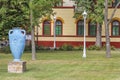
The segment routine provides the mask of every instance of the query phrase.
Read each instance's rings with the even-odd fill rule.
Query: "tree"
[[[97,30],[98,31],[100,32],[97,32],[98,37],[97,35],[96,38],[96,43],[100,43],[100,44],[96,44],[100,46],[101,43],[101,36],[100,38],[101,34],[101,31],[98,30],[101,30],[100,24],[101,25],[103,21],[104,20],[105,25],[105,29],[106,43],[106,57],[111,57],[111,51],[110,44],[109,29],[109,25],[116,11],[118,6],[119,6],[120,2],[120,0],[119,1],[115,7],[109,20],[108,19],[108,4],[111,3],[113,3],[111,2],[115,0],[108,0],[110,1],[106,0],[99,0],[95,3],[97,4],[93,4],[93,3],[95,0],[93,0],[93,2],[91,0],[83,1],[75,0],[73,1],[77,1],[77,3],[78,5],[76,6],[80,6],[84,7],[82,8],[87,10],[89,15],[89,19],[93,19],[92,20],[97,22],[98,23]],[[82,14],[77,14],[77,17],[81,15]],[[94,5],[91,5],[92,4]],[[92,6],[89,6],[90,5]]]
[[[1,0],[0,3],[1,4],[3,4],[0,7],[0,11],[3,11],[1,12],[0,12],[0,16],[2,16],[2,19],[0,21],[0,25],[1,29],[6,28],[4,29],[8,28],[8,30],[12,28],[13,27],[21,27],[26,29],[27,26],[27,29],[30,29],[32,37],[32,60],[35,60],[36,58],[35,44],[34,37],[34,28],[35,26],[39,26],[40,20],[40,18],[46,17],[50,18],[50,15],[53,15],[54,13],[52,9],[54,5],[60,2],[62,0],[19,0],[21,1],[17,0]]]
[[[53,6],[61,1],[62,0],[40,0],[34,1],[36,0],[30,0],[30,5],[29,3],[30,9],[30,22],[31,26],[30,24],[32,39],[32,60],[35,60],[36,58],[35,52],[36,54],[35,48],[34,33],[34,26],[39,26],[39,22],[40,24],[39,19],[45,16],[46,17],[50,18],[51,13],[53,16],[54,14],[54,13],[52,9]]]
[[[0,7],[0,17],[1,15],[0,22],[0,31],[1,37],[6,37],[7,38],[8,31],[12,28],[15,27],[24,27],[29,24],[28,21],[29,20],[27,16],[25,15],[29,15],[24,12],[26,12],[26,8],[23,7],[27,7],[27,2],[26,2],[23,0],[19,1],[15,0],[1,0],[0,3],[1,4]],[[3,31],[4,29],[4,33]]]
[[[104,23],[105,21],[105,29],[106,41],[106,55],[107,57],[111,57],[110,48],[110,43],[109,30],[109,26],[107,22],[108,18],[108,0],[105,0],[105,18],[104,16],[105,20]]]
[[[104,15],[105,13],[104,18],[105,22],[104,20],[105,25],[105,29],[106,41],[106,57],[109,57],[107,58],[111,57],[111,47],[110,43],[109,30],[109,25],[116,11],[118,6],[119,6],[120,2],[120,0],[115,7],[109,20],[108,19],[108,0],[105,0],[105,9],[104,13],[105,11]]]
[[[104,16],[103,12],[104,8],[104,3],[103,5],[104,1],[105,0],[101,0],[96,2],[93,0],[95,4],[92,6],[94,7],[93,10],[93,14],[92,15],[94,16],[91,16],[91,19],[96,22],[97,22],[97,28],[96,37],[96,41],[95,45],[99,47],[102,47],[101,32],[102,28],[101,30],[102,26],[101,25],[103,24]]]
[[[75,17],[77,17],[81,16],[81,15],[84,9],[85,10],[86,10],[88,14],[88,17],[87,18],[93,22],[96,22],[97,24],[97,28],[96,41],[95,45],[99,47],[103,46],[102,45],[101,36],[101,26],[103,23],[104,17],[102,16],[104,16],[103,12],[104,8],[104,3],[103,5],[104,1],[105,0],[94,1],[96,0],[81,0],[83,1],[78,0],[74,0],[77,4],[77,11],[78,9],[77,14],[75,11]]]

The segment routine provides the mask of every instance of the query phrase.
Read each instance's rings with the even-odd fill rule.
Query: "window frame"
[[[56,26],[60,26],[59,27],[61,26],[61,30],[60,33],[62,34],[56,34],[56,36],[62,36],[63,28],[63,24],[61,20],[57,19],[55,23],[55,34],[56,32]],[[62,24],[57,24],[57,22],[58,21]]]
[[[117,4],[119,1],[118,0],[114,0],[113,2],[112,0],[112,7],[114,8]],[[120,3],[119,6],[117,7],[120,7]],[[114,3],[114,1],[115,1],[115,2]]]
[[[61,2],[57,3],[54,4],[54,7],[63,7],[63,0]]]
[[[42,35],[45,36],[51,36],[51,22],[48,20],[44,20],[43,23]],[[44,30],[45,24],[46,21],[47,23],[48,21],[50,30],[49,34],[45,34],[45,28]]]
[[[91,36],[96,37],[97,31],[97,24],[98,23],[94,22],[89,21],[88,26],[88,36]],[[91,28],[93,25],[91,27],[91,23],[96,25],[93,26],[96,26],[95,31],[95,35],[91,35]]]
[[[120,36],[120,22],[118,20],[114,20],[113,22],[112,20],[111,29],[112,27],[111,32],[111,36]],[[115,22],[118,22],[118,27],[119,31],[118,29],[118,35],[114,35],[113,32],[113,28],[116,26],[112,24]],[[115,32],[116,32],[116,31],[115,30]]]
[[[76,34],[77,36],[84,36],[84,20],[78,20],[76,25]],[[81,29],[82,31],[81,34],[79,33],[79,29]],[[79,25],[79,23],[82,25]],[[79,28],[79,27],[81,27]],[[81,22],[81,23],[80,22]],[[83,28],[82,27],[83,27]]]

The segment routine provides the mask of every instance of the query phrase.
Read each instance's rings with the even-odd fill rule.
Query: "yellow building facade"
[[[46,19],[44,19],[42,23],[41,22],[40,27],[36,28],[35,31],[35,36],[36,36],[35,40],[37,44],[42,46],[49,47],[53,47],[54,45],[54,40],[56,44],[56,47],[59,47],[65,44],[67,44],[75,46],[79,46],[83,45],[83,28],[79,26],[84,26],[83,23],[83,19],[77,19],[73,18],[75,9],[74,4],[75,3],[69,0],[65,0],[66,4],[65,2],[61,7],[54,7],[53,9],[55,13],[56,11],[56,22],[53,18],[53,16],[51,16],[52,20],[50,21],[49,21]],[[111,45],[116,47],[119,48],[120,48],[120,8],[118,8],[113,18],[112,17],[112,21],[109,26],[109,31],[111,43]],[[96,29],[95,26],[97,25],[92,23],[88,21],[86,23],[86,45],[88,46],[95,45],[96,39]],[[102,29],[102,44],[105,44],[106,40],[105,39],[105,29],[104,24],[103,22]],[[114,9],[114,7],[110,7],[108,13],[108,18],[110,18]],[[56,36],[54,38],[54,27],[57,27],[55,28],[56,32]],[[55,21],[55,26],[54,24]]]

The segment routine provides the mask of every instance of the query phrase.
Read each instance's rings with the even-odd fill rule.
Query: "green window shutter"
[[[82,20],[80,20],[77,25],[78,29],[77,27],[77,35],[82,36],[84,35],[84,21]]]
[[[57,36],[62,35],[62,22],[59,20],[56,21],[55,31]]]
[[[79,36],[80,35],[80,31],[81,33],[80,29],[81,31],[80,26],[78,26],[78,32],[77,30]]]
[[[56,25],[55,30],[56,35],[58,35],[58,27]]]
[[[61,29],[62,31],[61,26],[57,25],[59,26],[56,26],[56,35],[61,35],[62,34],[61,31]]]
[[[118,36],[119,34],[119,26],[114,26],[113,29],[113,36]]]
[[[96,26],[97,28],[96,23],[90,23],[89,30],[89,35],[92,36],[96,36]]]
[[[78,35],[79,35],[83,36],[84,34],[84,26],[78,26]]]
[[[84,26],[81,26],[81,35],[84,35]]]
[[[95,36],[96,34],[96,26],[91,26],[90,29],[90,34],[91,36]]]
[[[44,35],[50,35],[50,27],[51,26],[48,25],[44,26]]]
[[[112,1],[112,7],[114,7],[118,4],[119,0],[116,0]],[[120,6],[120,5],[118,6],[119,8]]]
[[[47,20],[45,22],[44,20],[43,26],[44,24],[43,29],[43,35],[50,35],[51,32],[50,29],[51,31],[50,26],[50,22],[51,21]]]
[[[62,28],[63,27],[59,26],[59,35],[62,35]]]
[[[112,35],[115,36],[119,36],[120,35],[119,32],[120,34],[119,30],[119,26],[120,26],[118,21],[113,21],[112,28]]]

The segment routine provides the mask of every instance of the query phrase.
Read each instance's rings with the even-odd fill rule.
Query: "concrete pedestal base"
[[[24,61],[17,62],[13,61],[11,62],[9,62],[8,65],[8,72],[11,73],[24,73],[22,72],[26,71],[26,62]]]

